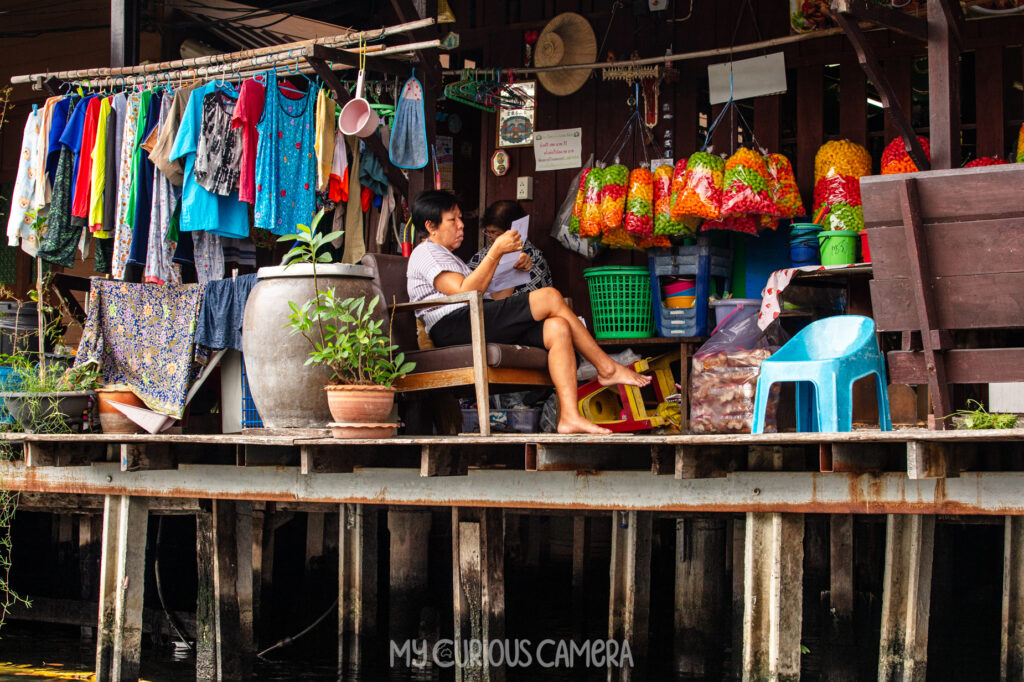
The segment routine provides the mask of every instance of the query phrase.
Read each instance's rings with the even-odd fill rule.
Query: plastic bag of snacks
[[[677,195],[671,209],[672,219],[681,220],[684,215],[714,220],[720,216],[725,163],[720,157],[706,152],[696,152],[688,160],[683,190]]]
[[[777,216],[779,212],[770,190],[768,169],[764,159],[758,152],[745,148],[740,148],[726,161],[721,213],[724,217],[747,213]]]
[[[629,181],[629,189],[626,202],[626,213],[624,223],[625,229],[632,234],[647,237],[653,236],[654,221],[653,210],[653,176],[649,168],[641,167],[631,171]]]
[[[570,219],[570,233],[578,235],[583,206],[585,201],[586,193],[586,179],[591,169],[584,169],[581,173],[578,189],[572,212]]]
[[[839,202],[830,206],[828,212],[821,221],[822,229],[827,230],[842,230],[858,232],[864,229],[864,219],[862,206],[858,205],[854,206],[843,202]]]
[[[779,217],[762,215],[758,217],[758,230],[764,230],[768,229],[773,230],[777,230],[779,223]]]
[[[673,168],[666,164],[658,167],[655,171],[653,177],[654,223],[654,235],[661,235],[674,234],[677,230],[677,224],[671,219],[671,191]]]
[[[635,240],[636,247],[642,250],[650,248],[669,248],[671,243],[668,237],[663,235],[657,235],[650,237],[642,237]]]
[[[605,169],[604,174],[604,181],[601,193],[601,201],[604,229],[610,229],[620,226],[623,220],[626,200],[629,171],[625,166],[616,164]]]
[[[600,235],[603,227],[602,203],[601,194],[604,178],[604,169],[598,168],[592,168],[586,176],[584,201],[581,211],[579,230],[580,235],[586,237],[595,237]]]
[[[968,162],[965,166],[966,168],[991,166],[1008,164],[1008,162],[1002,159],[994,157],[980,157]]]
[[[717,219],[704,221],[701,227],[701,231],[719,230],[723,230],[753,234],[757,235],[759,224],[758,216],[743,213],[729,216],[723,216]]]
[[[1020,163],[1020,162],[1024,162],[1024,124],[1022,124],[1018,137],[1016,156],[1016,161]]]
[[[636,245],[633,236],[625,230],[624,226],[620,225],[618,227],[604,229],[600,235],[600,242],[605,245],[611,248],[624,249],[635,249]]]
[[[674,208],[677,204],[680,196],[685,188],[687,163],[689,159],[683,158],[677,162],[672,173],[670,192],[670,209],[673,220],[680,221],[683,214],[680,208],[677,215]]]
[[[755,391],[761,362],[772,354],[774,348],[780,345],[781,339],[772,339],[762,334],[757,324],[758,315],[742,317],[738,315],[725,320],[693,356],[690,431],[694,433],[730,433],[749,432],[752,428]],[[772,388],[766,412],[765,431],[775,431],[779,384]],[[767,329],[769,334],[779,334],[776,323]]]
[[[883,153],[881,175],[915,172],[919,171],[916,165],[911,159],[905,143],[901,137],[896,137],[888,144]],[[918,139],[927,158],[930,162],[930,146],[927,138],[918,135]]]
[[[815,157],[815,183],[832,172],[840,175],[858,178],[871,174],[872,160],[869,152],[862,146],[856,143],[844,139],[827,141],[818,150]]]
[[[815,207],[829,206],[842,202],[850,205],[859,206],[861,201],[859,178],[841,175],[833,173],[820,179],[815,186],[814,199]]]
[[[770,179],[770,188],[780,216],[786,218],[791,218],[804,215],[805,212],[799,190],[790,161],[783,155],[779,153],[772,153],[765,157]],[[760,221],[763,225],[766,221]]]

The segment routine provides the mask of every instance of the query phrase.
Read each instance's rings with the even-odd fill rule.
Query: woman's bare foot
[[[605,386],[611,386],[620,384],[638,386],[647,386],[651,381],[651,377],[642,375],[627,367],[616,362],[612,371],[607,374],[603,374],[599,373],[597,378],[600,385]]]
[[[559,421],[557,428],[557,432],[561,434],[572,434],[576,433],[597,434],[610,434],[611,430],[596,425],[578,414],[574,416],[563,416]]]

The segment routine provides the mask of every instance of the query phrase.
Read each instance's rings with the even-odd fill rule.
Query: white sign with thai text
[[[535,171],[545,171],[576,168],[581,167],[581,128],[540,131],[534,133]]]

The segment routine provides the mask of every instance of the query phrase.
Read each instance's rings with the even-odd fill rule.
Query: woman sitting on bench
[[[558,433],[609,433],[580,415],[577,404],[576,350],[595,365],[601,385],[624,384],[644,387],[652,380],[616,362],[604,352],[564,301],[561,292],[551,287],[545,287],[520,296],[484,301],[484,329],[487,342],[542,347],[548,350],[548,368],[560,404]],[[486,292],[501,256],[522,251],[521,237],[512,229],[497,237],[477,268],[473,270],[451,252],[463,242],[464,228],[457,199],[447,191],[427,190],[418,195],[410,209],[415,228],[427,231],[428,237],[415,248],[409,260],[407,278],[409,301],[416,302],[472,291]],[[468,305],[447,304],[416,311],[437,347],[472,343]]]

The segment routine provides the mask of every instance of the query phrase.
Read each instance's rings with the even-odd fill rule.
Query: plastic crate
[[[652,317],[650,275],[648,269],[642,266],[608,266],[584,269],[584,276],[587,282],[591,305],[595,339],[646,338],[653,336],[655,327]]]
[[[542,408],[518,408],[516,409],[490,410],[489,417],[492,432],[509,432],[532,433],[538,432],[539,420]],[[462,409],[463,423],[462,432],[479,432],[479,426],[478,409]]]
[[[263,428],[263,424],[252,398],[245,368],[244,357],[241,364],[242,368],[241,378],[242,398],[242,410],[241,425],[242,429]]]
[[[707,234],[700,234],[697,245],[648,250],[648,268],[654,318],[659,337],[707,337],[709,329],[709,299],[712,276],[721,279],[723,290],[728,288],[732,269],[732,253],[730,249],[712,247]],[[695,302],[692,308],[669,308],[664,305],[660,278],[671,276],[696,276]]]

